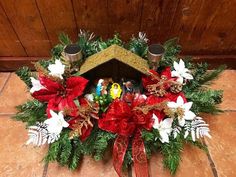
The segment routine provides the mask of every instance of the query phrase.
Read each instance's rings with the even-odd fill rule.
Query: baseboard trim
[[[1,72],[5,72],[14,71],[23,66],[27,66],[33,69],[34,69],[33,64],[35,62],[41,59],[47,59],[50,57],[0,57],[0,70]],[[227,65],[228,69],[236,69],[236,55],[193,55],[193,61],[197,63],[198,62],[204,62],[204,61],[209,63],[211,67],[212,68],[216,67],[220,65],[225,64]],[[181,56],[184,57],[186,56]]]

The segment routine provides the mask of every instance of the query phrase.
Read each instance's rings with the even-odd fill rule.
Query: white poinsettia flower
[[[49,133],[60,134],[63,128],[65,128],[69,126],[69,125],[64,119],[64,117],[62,113],[63,112],[59,112],[58,114],[51,110],[50,109],[50,113],[52,117],[44,121],[44,123],[48,125],[47,129]]]
[[[35,93],[33,92],[38,91],[42,89],[44,89],[46,88],[42,85],[41,85],[40,81],[32,77],[30,77],[32,85],[32,88],[30,89],[30,93]]]
[[[158,130],[160,135],[160,141],[163,143],[169,143],[169,136],[171,133],[172,129],[172,125],[173,119],[171,118],[167,118],[159,122],[158,117],[154,114],[153,113],[154,125],[153,123],[153,128]]]
[[[174,69],[176,70],[172,71],[171,72],[171,76],[173,77],[177,77],[177,82],[181,83],[182,84],[184,80],[185,79],[189,80],[193,79],[193,77],[190,73],[190,72],[186,67],[185,69],[185,64],[181,58],[179,62],[180,63],[178,63],[174,61]]]
[[[61,78],[62,79],[63,79],[62,75],[64,74],[65,69],[65,65],[62,64],[60,60],[55,60],[55,64],[50,64],[48,67],[49,72],[50,70],[49,75]]]
[[[178,115],[178,122],[180,126],[184,126],[185,122],[185,120],[193,120],[196,116],[191,110],[190,112],[190,108],[191,108],[193,103],[191,102],[184,103],[184,101],[182,97],[180,96],[179,95],[176,102],[169,102],[168,101],[167,106],[175,111],[179,111],[181,112],[182,110],[182,115]]]

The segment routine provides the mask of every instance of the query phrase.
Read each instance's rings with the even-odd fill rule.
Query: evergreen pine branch
[[[58,157],[59,162],[61,165],[65,165],[68,164],[69,159],[71,154],[72,148],[71,139],[70,141],[68,133],[64,133],[61,137],[60,144],[60,155]]]
[[[60,44],[55,45],[51,50],[51,53],[54,59],[56,58],[60,58],[61,57],[61,53],[63,52],[65,46],[72,43],[72,42],[67,34],[63,33],[61,33],[58,38],[59,38]]]
[[[181,158],[181,152],[183,149],[183,144],[182,140],[178,135],[177,138],[174,139],[172,138],[169,143],[163,143],[161,147],[161,153],[162,153],[164,157],[163,161],[164,167],[169,169],[172,175],[174,175],[175,174],[180,162]]]
[[[160,146],[160,144],[159,137],[160,137],[159,133],[157,129],[154,129],[150,131],[144,130],[142,132],[142,138],[145,144],[145,149],[147,153],[147,157],[150,158],[152,152],[157,152]]]
[[[123,171],[124,170],[128,169],[128,167],[132,165],[133,162],[132,157],[132,149],[130,144],[126,151],[124,158],[124,160],[122,166]]]
[[[96,141],[97,131],[98,133],[98,128],[95,126],[92,131],[88,138],[83,142],[83,154],[88,155],[92,155],[94,151],[94,145]]]
[[[65,165],[68,164],[71,154],[72,149],[71,140],[69,138],[69,131],[67,130],[65,130],[61,132],[60,137],[59,139],[51,144],[50,145],[47,154],[44,158],[44,162],[47,163],[55,161],[58,161],[61,165]]]
[[[146,58],[148,47],[147,43],[143,40],[142,40],[139,38],[133,37],[128,44],[127,49],[141,57]]]
[[[69,169],[74,170],[78,167],[79,163],[82,159],[82,149],[83,149],[81,141],[78,139],[74,140],[72,142],[72,149],[71,154],[68,165]]]
[[[16,107],[17,111],[18,110],[17,114],[13,116],[13,118],[20,121],[28,123],[27,124],[27,126],[35,125],[37,121],[38,122],[41,122],[47,119],[45,114],[46,110],[46,104],[42,103],[37,100],[30,100],[23,104]]]
[[[36,63],[40,63],[38,64],[40,65],[44,68],[47,69],[50,64],[52,64],[52,60],[48,60],[44,59],[46,60],[41,60]]]
[[[105,131],[99,130],[97,134],[96,140],[94,144],[94,159],[97,160],[101,160],[104,156],[105,151],[106,151],[111,143],[115,139],[116,135]]]
[[[217,78],[221,72],[222,73],[225,70],[226,66],[224,65],[222,65],[218,68],[214,70],[210,71],[208,71],[208,64],[206,63],[201,63],[194,66],[193,67],[193,80],[189,80],[187,84],[184,86],[183,90],[185,93],[192,92],[200,88],[205,84],[209,84],[210,82],[211,81]]]
[[[178,38],[175,38],[171,39],[165,42],[163,46],[164,46],[165,50],[165,52],[159,63],[160,67],[172,66],[173,62],[177,60],[177,59],[176,55],[181,52],[181,47],[182,46],[178,45],[179,40]]]
[[[60,41],[63,46],[64,44],[64,46],[72,43],[72,42],[67,34],[63,33],[62,33],[60,34],[59,35],[59,41]]]
[[[61,57],[61,53],[62,53],[64,49],[64,45],[60,44],[55,45],[51,50],[51,53],[54,59],[56,58],[60,58]]]
[[[31,79],[30,78],[32,75],[30,69],[27,67],[23,67],[19,69],[15,72],[18,77],[20,77],[21,80],[25,82],[24,83],[28,86],[26,87],[30,88],[32,87]]]
[[[123,43],[120,37],[119,33],[115,33],[113,37],[113,38],[107,40],[106,43],[108,47],[115,44],[121,46],[123,46]]]
[[[201,85],[208,83],[208,82],[213,80],[217,78],[218,78],[219,75],[226,69],[226,65],[222,65],[220,66],[214,70],[207,72],[204,76],[199,82]]]
[[[193,102],[193,106],[192,106],[191,110],[196,113],[202,112],[214,114],[221,112],[222,112],[216,105],[222,102],[223,92],[224,91],[218,90],[197,90],[199,91],[192,92],[188,92],[187,91],[186,96],[188,100]]]
[[[47,153],[45,157],[44,158],[44,162],[47,163],[51,162],[56,161],[60,152],[60,137],[58,140],[51,144],[50,145]]]

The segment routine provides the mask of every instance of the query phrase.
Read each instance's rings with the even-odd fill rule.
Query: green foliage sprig
[[[37,121],[38,122],[42,122],[47,119],[46,114],[46,104],[44,103],[42,103],[37,100],[32,100],[16,107],[17,111],[18,110],[17,114],[12,117],[15,118],[15,119],[23,122],[26,122],[28,126],[35,125]]]
[[[31,71],[28,67],[23,67],[19,69],[16,71],[17,76],[27,85],[28,89],[29,88],[32,86],[30,77],[32,76]]]

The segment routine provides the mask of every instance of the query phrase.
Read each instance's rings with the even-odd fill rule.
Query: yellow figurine
[[[113,99],[119,98],[121,94],[122,90],[119,84],[117,83],[113,83],[110,90],[110,94]]]

